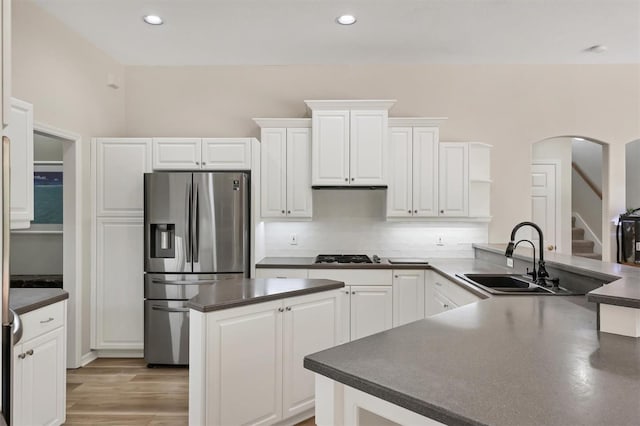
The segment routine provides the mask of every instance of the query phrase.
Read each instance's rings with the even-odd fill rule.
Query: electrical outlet
[[[289,244],[292,245],[296,245],[298,244],[297,235],[295,234],[290,234],[289,239]]]
[[[514,266],[513,262],[513,258],[508,258],[506,259],[507,267],[513,268]]]
[[[440,246],[444,246],[445,245],[444,238],[442,235],[438,235],[436,239],[436,245]]]

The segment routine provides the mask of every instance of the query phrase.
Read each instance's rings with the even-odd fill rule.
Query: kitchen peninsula
[[[339,344],[341,317],[339,289],[345,286],[343,282],[320,279],[239,279],[201,287],[200,293],[186,304],[190,309],[189,425],[273,424],[285,419],[293,423],[313,416],[314,402],[314,377],[303,368],[303,356]]]

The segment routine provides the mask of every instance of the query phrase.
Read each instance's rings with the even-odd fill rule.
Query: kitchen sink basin
[[[575,293],[561,287],[542,287],[532,282],[529,278],[519,274],[457,274],[457,276],[491,294],[500,295],[575,295]]]

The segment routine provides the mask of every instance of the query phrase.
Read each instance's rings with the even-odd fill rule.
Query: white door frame
[[[81,170],[81,157],[80,148],[82,139],[80,135],[39,122],[34,122],[34,131],[57,137],[65,140],[63,152],[63,174],[64,178],[63,197],[63,287],[69,294],[67,322],[67,368],[77,368],[81,366],[82,309],[82,234],[81,225],[82,221],[81,182],[79,174]],[[71,192],[65,189],[72,188]]]
[[[563,230],[562,221],[562,178],[561,174],[562,168],[562,161],[558,159],[533,159],[531,165],[553,165],[556,171],[555,188],[555,201],[556,205],[555,214],[556,229],[555,238],[555,245],[556,247],[554,251],[559,252],[563,249],[562,242]],[[546,248],[541,246],[540,250],[544,250]]]

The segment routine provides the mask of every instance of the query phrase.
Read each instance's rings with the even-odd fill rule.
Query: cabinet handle
[[[31,349],[27,351],[26,354],[27,355],[31,356],[32,354],[33,356],[34,351],[35,350]]]
[[[398,278],[399,276],[398,275],[394,275],[394,278]]]
[[[351,181],[354,181],[355,179],[356,178],[351,178]]]
[[[350,291],[345,291],[345,295],[346,293],[348,296],[349,292]]]
[[[18,355],[19,360],[20,359],[24,359],[26,356],[26,354],[24,353],[22,353]]]
[[[440,287],[443,285],[439,282],[435,282],[436,287],[437,286],[441,286]]]
[[[449,305],[448,304],[444,304],[443,307],[445,308],[449,308]]]
[[[279,313],[280,312],[284,312],[284,309],[282,308],[278,308]]]
[[[45,324],[50,322],[54,320],[54,318],[50,317],[46,320],[41,320],[40,322],[41,324]]]
[[[287,214],[291,214],[291,211],[289,210],[288,209]]]
[[[285,214],[285,210],[282,210],[281,213],[284,214]]]
[[[354,295],[357,293],[354,291],[353,290],[351,294]]]
[[[202,165],[206,165],[207,163],[203,161],[202,164]]]
[[[348,182],[348,178],[345,178],[345,182]]]
[[[411,213],[413,211],[409,210],[408,209],[408,213]]]
[[[286,311],[291,311],[291,307],[286,307]]]
[[[414,210],[414,214],[415,212],[417,215],[418,211],[419,210]]]
[[[440,213],[443,214],[444,214],[444,210],[440,210]]]
[[[196,165],[200,165],[200,162],[198,161],[195,162]]]

